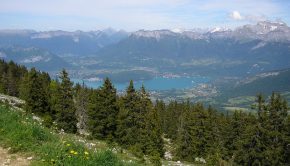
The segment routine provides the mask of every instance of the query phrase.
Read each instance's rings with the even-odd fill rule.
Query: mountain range
[[[106,72],[116,72],[138,68],[146,69],[145,71],[151,74],[161,74],[165,72],[169,72],[177,74],[186,73],[190,75],[209,75],[213,77],[228,76],[245,76],[254,75],[262,72],[281,69],[290,67],[290,29],[284,22],[277,22],[263,21],[253,25],[244,25],[233,30],[225,28],[217,28],[206,30],[197,29],[187,30],[178,29],[168,30],[141,30],[134,32],[116,31],[112,29],[108,29],[101,31],[92,31],[88,32],[78,31],[73,32],[59,31],[51,31],[41,32],[30,30],[0,30],[0,56],[16,61],[16,62],[30,66],[37,66],[41,69],[48,69],[44,66],[50,66],[49,71],[59,69],[58,65],[69,68],[72,72],[76,72],[80,70],[87,71],[91,74],[101,70],[106,70]],[[49,63],[45,57],[47,54],[51,55],[49,60],[59,62],[57,63]],[[32,48],[39,51],[36,52],[26,51]],[[34,54],[34,58],[29,57],[29,53]],[[81,73],[85,75],[86,71]],[[18,56],[23,58],[16,58]]]
[[[106,46],[111,44],[116,43],[129,35],[129,33],[124,31],[116,31],[112,29],[106,29],[102,31],[94,31],[86,32],[80,31],[70,32],[58,30],[59,31],[49,31],[39,32],[32,30],[0,30],[0,45],[8,46],[15,45],[25,47],[38,47],[49,51],[60,56],[81,56],[88,55],[92,54],[96,52],[100,49]]]

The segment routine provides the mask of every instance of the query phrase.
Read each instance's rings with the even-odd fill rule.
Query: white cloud
[[[246,16],[240,15],[242,14],[238,11],[234,11],[230,13],[229,16],[231,19],[235,20],[240,21],[255,22],[264,21],[268,19],[265,15],[252,14],[244,15]]]
[[[245,18],[241,16],[240,12],[236,11],[234,11],[230,13],[230,17],[235,20],[242,20]]]

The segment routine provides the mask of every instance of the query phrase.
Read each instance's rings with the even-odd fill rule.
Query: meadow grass
[[[134,163],[130,163],[121,161],[111,150],[96,150],[90,149],[83,144],[75,141],[69,138],[69,135],[64,135],[58,134],[47,128],[42,126],[41,122],[33,119],[32,115],[28,115],[22,112],[14,110],[4,106],[0,106],[0,146],[5,148],[9,148],[11,153],[22,152],[33,156],[33,161],[32,159],[31,165],[60,165],[91,166],[89,165],[109,166],[135,165]]]

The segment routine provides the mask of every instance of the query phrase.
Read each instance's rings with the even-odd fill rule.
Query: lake
[[[172,78],[156,77],[150,80],[139,81],[135,82],[134,83],[135,88],[138,89],[144,84],[145,88],[148,90],[164,90],[181,89],[185,89],[192,88],[198,85],[198,84],[205,83],[209,82],[211,80],[207,77],[199,76],[196,76],[192,77],[176,77]],[[75,83],[81,83],[81,85],[84,80],[85,85],[92,88],[96,88],[100,87],[103,83],[102,81],[92,81],[77,79],[70,79]],[[125,90],[126,88],[129,84],[129,82],[127,83],[114,83],[115,88],[120,91],[121,90]]]

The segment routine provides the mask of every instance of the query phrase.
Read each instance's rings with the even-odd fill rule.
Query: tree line
[[[165,155],[164,138],[169,138],[172,142],[172,150],[175,160],[198,162],[200,158],[204,159],[208,165],[226,164],[245,165],[285,165],[290,164],[290,118],[287,103],[280,95],[275,93],[266,100],[262,95],[258,95],[254,113],[247,113],[239,111],[224,114],[210,106],[206,107],[201,103],[192,103],[188,101],[180,102],[172,101],[166,105],[162,100],[152,102],[149,95],[144,86],[137,90],[131,80],[124,95],[117,95],[117,91],[110,79],[106,78],[102,86],[96,89],[89,88],[82,84],[73,84],[65,70],[61,71],[57,80],[51,79],[48,73],[39,71],[34,68],[29,69],[11,62],[0,61],[0,93],[18,97],[26,101],[25,110],[29,113],[33,113],[41,117],[47,127],[55,127],[68,133],[77,133],[86,134],[90,137],[104,140],[110,143],[116,143],[125,148],[130,150],[140,157],[147,155],[154,165],[161,165],[160,159]]]

